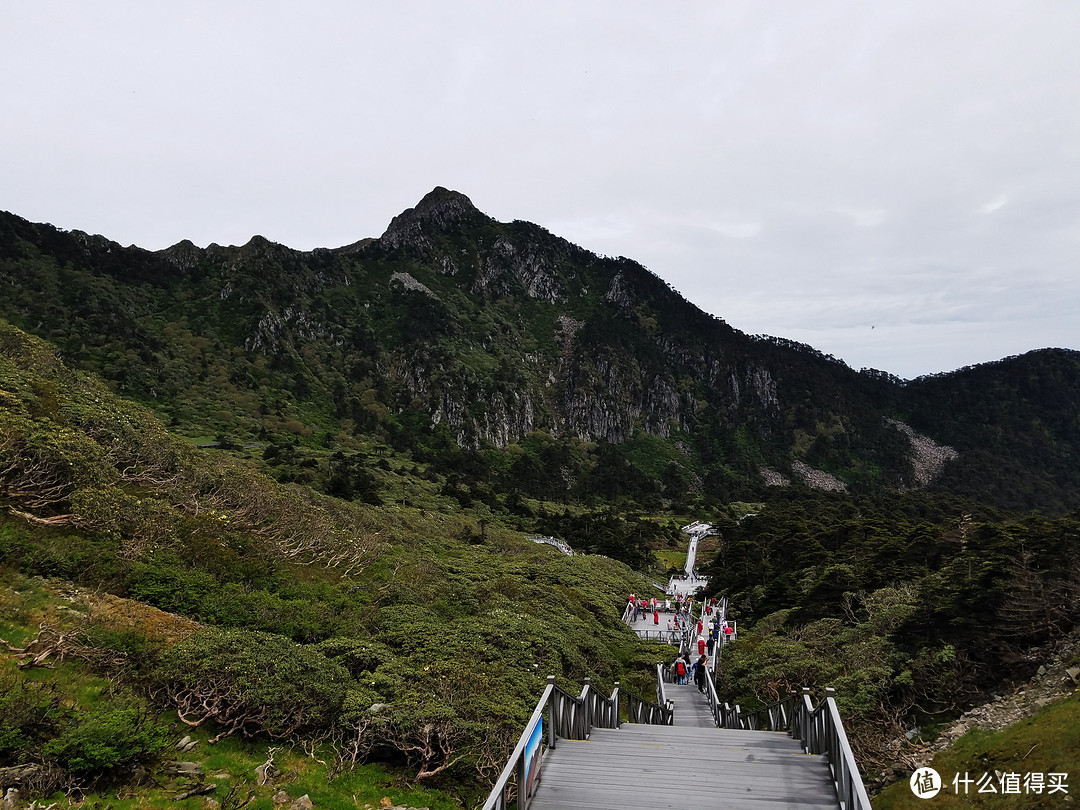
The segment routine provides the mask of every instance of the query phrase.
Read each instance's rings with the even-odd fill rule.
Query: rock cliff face
[[[163,260],[182,272],[189,273],[198,266],[202,258],[202,251],[189,240],[182,241],[162,251],[160,255]]]
[[[499,297],[513,294],[518,285],[528,297],[553,304],[566,301],[568,294],[561,281],[554,261],[527,242],[520,247],[501,235],[495,241],[489,254],[481,259],[474,290],[492,297]]]
[[[697,429],[704,409],[706,418],[737,419],[741,412],[761,410],[772,420],[780,416],[776,379],[765,365],[736,361],[700,335],[672,334],[662,322],[684,319],[707,321],[700,311],[678,312],[684,302],[658,279],[630,260],[602,260],[526,222],[503,227],[479,213],[462,195],[436,188],[417,207],[396,218],[375,249],[381,261],[418,256],[428,269],[453,278],[490,312],[492,302],[519,323],[504,323],[501,349],[513,353],[529,338],[519,332],[523,316],[547,322],[549,350],[514,357],[515,367],[521,371],[511,392],[485,391],[478,400],[489,405],[480,416],[452,393],[443,391],[432,409],[434,421],[447,424],[461,442],[503,445],[537,428],[582,439],[622,443],[639,431],[665,438]],[[403,380],[411,396],[426,396],[413,374]],[[545,305],[539,311],[527,301]],[[738,334],[725,328],[726,338]]]
[[[243,342],[245,350],[252,352],[268,353],[280,350],[282,341],[287,341],[291,345],[302,345],[330,336],[328,328],[316,320],[298,304],[287,305],[282,311],[270,310],[265,312]],[[223,288],[223,297],[228,297],[224,291],[228,288]]]

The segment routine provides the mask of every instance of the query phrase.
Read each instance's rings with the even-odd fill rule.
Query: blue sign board
[[[524,796],[531,796],[534,792],[534,786],[539,777],[542,755],[543,725],[543,717],[541,716],[525,747],[526,784],[524,792]]]

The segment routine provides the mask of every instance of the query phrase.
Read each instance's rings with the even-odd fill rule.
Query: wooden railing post
[[[801,740],[806,753],[813,753],[812,746],[812,738],[814,735],[812,715],[808,707],[808,703],[810,700],[810,687],[802,687],[799,709],[802,715],[802,719]]]
[[[548,712],[548,747],[553,750],[556,746],[555,715],[555,705],[557,697],[554,691],[555,679],[555,675],[548,675],[546,681],[548,686],[552,688],[552,695],[549,701]]]
[[[591,677],[586,676],[583,680],[583,688],[580,697],[580,702],[576,704],[577,722],[575,729],[575,739],[587,739],[591,730],[591,714],[589,702],[591,697]]]
[[[619,728],[620,724],[620,702],[621,696],[619,692],[620,682],[615,680],[613,687],[612,698],[613,705],[611,710],[613,713],[613,722],[609,722],[608,728]]]

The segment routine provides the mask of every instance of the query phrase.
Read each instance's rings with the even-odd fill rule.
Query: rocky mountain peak
[[[413,247],[422,250],[430,247],[429,234],[448,229],[469,222],[481,221],[490,219],[476,208],[468,197],[458,192],[438,186],[422,198],[416,206],[405,211],[393,218],[386,231],[378,241],[383,246],[389,248]]]
[[[426,194],[411,211],[418,215],[436,217],[449,213],[472,217],[478,215],[483,216],[467,196],[459,192],[437,185],[433,190]]]
[[[236,260],[247,264],[268,261],[282,261],[296,256],[299,252],[282,244],[272,241],[261,235],[255,234],[247,242],[238,248],[230,248],[234,253]]]
[[[172,266],[184,271],[189,271],[197,266],[203,253],[195,244],[188,239],[184,239],[177,243],[158,252],[159,256]]]

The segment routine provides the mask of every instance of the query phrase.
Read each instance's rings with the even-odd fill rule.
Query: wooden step
[[[706,695],[698,691],[695,685],[673,685],[666,685],[665,696],[674,704],[674,725],[682,727],[696,727],[716,730],[716,724]]]
[[[625,724],[618,730],[595,729],[589,741],[559,740],[557,748],[545,753],[538,790],[529,810],[605,810],[659,810],[663,808],[738,810],[773,810],[777,808],[798,808],[802,810],[836,810],[838,804],[825,757],[802,754],[801,744],[782,733]]]

